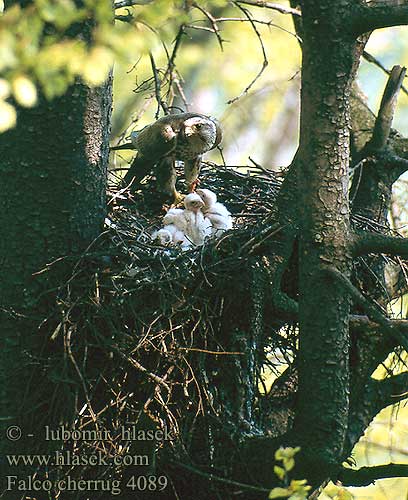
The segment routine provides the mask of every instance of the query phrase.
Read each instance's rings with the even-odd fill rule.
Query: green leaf
[[[281,467],[278,466],[274,466],[274,472],[277,477],[281,480],[283,480],[286,474],[285,470]]]
[[[271,499],[282,498],[286,498],[290,496],[291,495],[291,491],[289,489],[277,487],[278,488],[273,488],[270,492],[268,498]]]

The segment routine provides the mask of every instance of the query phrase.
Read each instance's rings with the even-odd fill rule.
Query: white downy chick
[[[225,206],[217,201],[217,197],[215,193],[208,189],[198,189],[196,191],[204,202],[203,212],[205,217],[209,219],[212,227],[211,232],[213,235],[220,236],[223,232],[232,228],[232,221],[231,214]]]
[[[161,245],[166,246],[170,244],[181,245],[187,242],[187,241],[183,232],[178,230],[177,226],[170,224],[165,226],[153,234],[153,239],[158,240]]]
[[[205,238],[211,235],[211,222],[204,217],[202,210],[204,203],[200,196],[196,193],[190,193],[185,197],[184,202],[185,209],[183,213],[185,221],[185,236],[195,245],[203,245]]]

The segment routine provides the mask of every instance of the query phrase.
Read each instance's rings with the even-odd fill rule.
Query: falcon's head
[[[186,209],[195,213],[202,208],[203,208],[204,204],[203,200],[201,198],[198,194],[194,193],[191,193],[184,197],[184,205]]]
[[[204,153],[212,149],[218,145],[221,140],[221,130],[216,121],[208,117],[202,116],[197,116],[184,120],[182,132],[185,140],[194,151],[198,154]]]

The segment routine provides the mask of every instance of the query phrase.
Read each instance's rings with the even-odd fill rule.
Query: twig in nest
[[[97,418],[93,410],[85,380],[73,355],[71,347],[71,334],[74,327],[70,326],[64,336],[64,344],[66,348],[68,356],[72,363],[80,379],[83,389],[86,401],[87,406],[89,410],[91,417],[97,428],[98,427]]]
[[[170,394],[171,390],[169,386],[163,378],[149,371],[137,361],[127,356],[118,348],[114,348],[115,352],[117,352],[120,357],[125,360],[135,368],[152,380],[158,384],[163,387],[164,387]]]
[[[178,350],[183,350],[188,352],[192,351],[199,352],[212,355],[245,355],[245,353],[241,352],[236,351],[238,352],[230,351],[232,352],[224,351],[214,351],[203,349],[190,347],[190,348],[179,347]]]

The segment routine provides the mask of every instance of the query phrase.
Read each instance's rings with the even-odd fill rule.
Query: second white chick
[[[171,224],[165,226],[153,234],[153,238],[158,240],[161,245],[166,246],[170,244],[181,245],[187,241],[183,232],[178,230],[176,226]]]
[[[190,193],[185,197],[184,202],[185,209],[183,213],[186,225],[185,234],[188,239],[195,245],[203,245],[205,238],[211,235],[211,223],[208,219],[204,217],[202,210],[204,206],[204,202],[200,196],[196,193]]]
[[[203,212],[205,217],[209,219],[211,223],[211,232],[213,235],[220,236],[223,232],[232,228],[232,221],[231,214],[225,206],[217,201],[217,197],[215,193],[208,189],[198,189],[196,191],[204,202]]]

